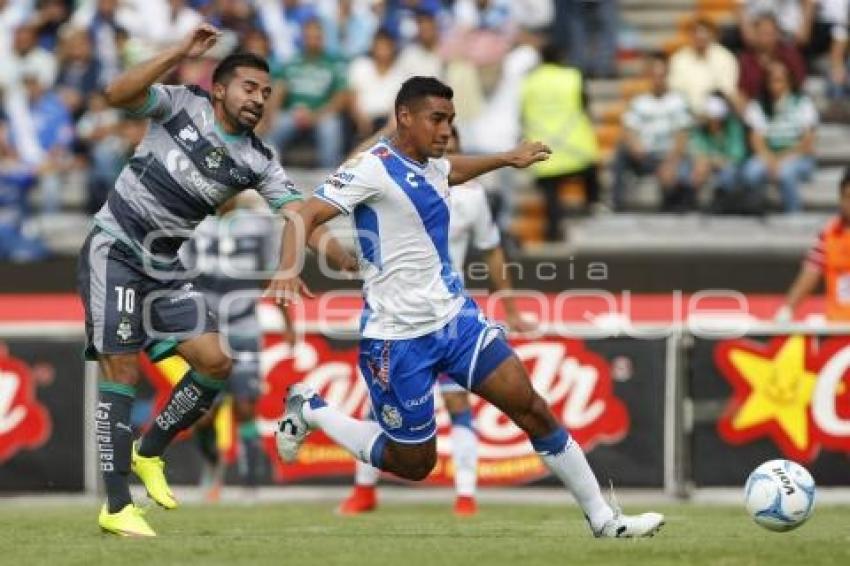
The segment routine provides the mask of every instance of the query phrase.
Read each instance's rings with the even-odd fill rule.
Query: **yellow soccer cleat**
[[[137,451],[137,445],[134,443],[132,451],[131,469],[137,475],[144,485],[150,498],[163,508],[168,510],[175,509],[178,505],[177,501],[174,496],[169,487],[164,472],[164,461],[159,457],[144,457],[139,455]]]
[[[98,522],[101,529],[105,532],[121,536],[132,537],[154,537],[156,534],[144,518],[142,509],[132,504],[128,504],[118,512],[114,513],[108,513],[107,506],[103,505],[99,515]]]

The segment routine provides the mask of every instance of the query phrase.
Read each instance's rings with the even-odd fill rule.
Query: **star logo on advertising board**
[[[834,362],[842,360],[838,355],[849,351],[847,339],[828,340],[820,344],[815,337],[797,335],[772,339],[766,344],[745,340],[732,340],[720,343],[715,353],[716,364],[733,389],[732,398],[718,425],[720,436],[732,444],[742,444],[769,437],[787,457],[803,461],[813,461],[822,446],[846,450],[850,449],[850,429],[843,433],[850,425],[839,399],[849,391],[844,379],[848,365],[838,368]]]

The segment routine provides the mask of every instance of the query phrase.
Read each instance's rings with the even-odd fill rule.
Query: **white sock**
[[[369,464],[359,461],[356,461],[355,475],[355,483],[357,486],[370,487],[374,487],[378,482],[380,474],[380,470]]]
[[[478,443],[477,436],[474,430],[467,426],[461,425],[453,425],[451,429],[452,455],[455,471],[455,486],[457,495],[471,497],[475,496],[477,481],[477,464],[478,460],[477,453]]]
[[[311,428],[319,428],[336,443],[345,449],[361,462],[371,463],[370,453],[374,444],[383,433],[379,424],[374,421],[364,421],[355,419],[343,413],[332,407],[325,405],[314,409],[310,407],[310,403],[305,403],[302,410],[303,417]]]
[[[560,479],[576,499],[587,517],[593,530],[597,531],[609,520],[613,518],[614,513],[610,506],[603,497],[597,480],[587,461],[581,447],[570,437],[564,450],[554,454],[540,454],[543,461],[549,470]]]

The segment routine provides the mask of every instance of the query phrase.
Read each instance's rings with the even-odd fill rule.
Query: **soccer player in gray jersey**
[[[253,187],[274,210],[295,210],[301,197],[270,150],[252,133],[261,118],[271,90],[268,63],[252,54],[234,54],[221,61],[213,73],[211,94],[193,86],[166,86],[155,82],[181,61],[202,55],[216,43],[220,31],[204,23],[179,43],[117,77],[105,90],[110,105],[150,119],[149,129],[95,218],[94,226],[79,255],[78,284],[86,312],[87,358],[98,361],[103,375],[95,417],[99,463],[107,495],[107,504],[102,507],[98,523],[104,531],[125,536],[155,536],[129,494],[128,477],[131,469],[143,482],[150,497],[167,510],[178,506],[166,482],[162,454],[172,439],[206,413],[231,372],[232,361],[221,344],[214,316],[176,255],[197,224],[235,194]],[[170,398],[140,442],[133,446],[130,413],[140,372],[138,353],[148,345],[177,343],[176,349],[192,368],[174,388]],[[323,252],[340,267],[352,270],[357,264],[336,241],[327,237]],[[313,235],[311,243],[322,241]]]

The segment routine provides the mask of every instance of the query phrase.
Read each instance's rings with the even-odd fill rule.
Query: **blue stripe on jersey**
[[[171,175],[165,166],[153,154],[149,154],[145,157],[134,157],[130,159],[129,166],[131,170],[142,184],[155,198],[165,208],[174,215],[179,218],[188,220],[199,221],[209,215],[215,214],[216,208],[183,188]]]
[[[371,317],[373,312],[368,302],[369,301],[364,300],[364,305],[361,314],[360,318],[359,329],[362,334]]]
[[[380,270],[382,266],[379,227],[378,218],[374,210],[366,204],[359,204],[354,211],[354,217],[359,245],[364,258]]]
[[[441,262],[441,277],[449,292],[455,296],[459,295],[463,288],[459,277],[454,271],[449,257],[448,244],[449,211],[447,206],[434,187],[422,176],[409,169],[399,157],[392,153],[388,153],[378,157],[390,176],[405,193],[413,204],[423,223],[427,233],[437,252]],[[409,181],[413,181],[417,186],[413,187]]]

